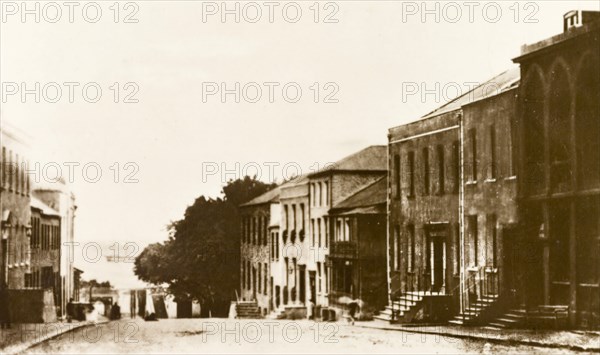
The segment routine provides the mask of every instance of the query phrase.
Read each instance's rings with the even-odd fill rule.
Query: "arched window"
[[[550,72],[549,111],[549,143],[550,187],[553,192],[567,191],[571,190],[572,172],[571,141],[572,135],[570,114],[571,116],[572,95],[567,70],[562,64],[557,64]]]
[[[522,89],[523,95],[524,146],[523,159],[525,165],[523,171],[524,175],[524,183],[530,193],[534,194],[542,192],[544,188],[543,168],[544,160],[544,151],[545,143],[543,138],[544,134],[544,86],[540,74],[532,69]]]
[[[585,56],[579,70],[576,81],[576,145],[578,168],[578,181],[580,189],[592,188],[600,186],[600,69],[600,56],[590,56]]]

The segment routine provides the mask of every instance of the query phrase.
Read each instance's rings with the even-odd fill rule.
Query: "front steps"
[[[374,316],[374,319],[385,322],[396,323],[410,322],[412,320],[412,316],[419,307],[424,297],[424,292],[407,292],[392,302],[393,306],[389,305],[377,315]]]
[[[559,329],[565,327],[568,322],[568,306],[560,305],[546,306],[542,305],[528,310],[524,308],[512,309],[491,321],[488,326],[495,329],[506,329],[524,327],[536,329]]]
[[[481,322],[480,317],[484,314],[496,303],[498,299],[498,295],[487,295],[478,299],[470,304],[463,312],[456,316],[451,320],[448,323],[455,325],[475,325]]]
[[[237,319],[258,319],[263,318],[259,307],[256,301],[241,301],[236,303],[236,309]]]

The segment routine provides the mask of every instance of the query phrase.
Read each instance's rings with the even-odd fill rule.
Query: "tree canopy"
[[[203,311],[211,310],[213,315],[226,315],[229,303],[234,298],[235,290],[239,287],[240,243],[240,232],[239,205],[272,189],[276,184],[267,184],[246,176],[245,178],[229,182],[222,190],[223,196],[215,199],[200,196],[186,210],[183,219],[168,224],[168,238],[165,242],[149,244],[135,260],[134,272],[141,280],[157,285],[167,285],[169,292],[179,299],[197,299],[201,303]]]

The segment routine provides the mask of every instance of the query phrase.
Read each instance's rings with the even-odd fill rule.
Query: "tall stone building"
[[[573,11],[564,16],[564,33],[534,44],[523,46],[521,55],[514,60],[521,67],[503,73],[416,121],[389,130],[389,154],[390,178],[388,202],[389,269],[389,305],[383,313],[388,319],[403,322],[442,320],[458,314],[452,322],[458,324],[489,324],[496,327],[556,325],[565,321],[572,326],[598,327],[600,310],[599,275],[600,217],[600,50],[598,13]]]
[[[519,248],[526,248],[530,251],[517,262],[522,268],[516,296],[527,305],[567,305],[570,325],[600,327],[600,51],[600,13],[573,11],[565,15],[563,33],[539,42],[523,46],[520,55],[513,60],[520,65],[522,80],[518,102],[517,118],[519,154],[519,206],[523,224],[518,238]]]
[[[3,119],[1,125],[1,147],[2,145],[0,188],[1,192],[0,203],[2,211],[0,249],[0,288],[21,289],[25,287],[25,275],[30,265],[29,245],[30,223],[30,204],[31,188],[29,176],[27,175],[29,147],[25,133],[10,124]]]
[[[61,316],[66,316],[66,305],[70,298],[74,297],[75,291],[75,269],[73,264],[75,256],[74,244],[75,240],[75,213],[77,208],[75,196],[66,183],[62,181],[50,183],[42,181],[34,186],[32,193],[35,197],[46,205],[58,212],[60,219],[60,239],[61,243],[60,258],[60,284],[61,294],[59,298],[61,303],[58,307],[60,308]]]

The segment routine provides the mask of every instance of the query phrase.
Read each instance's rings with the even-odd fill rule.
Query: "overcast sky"
[[[3,1],[0,29],[0,77],[3,85],[2,116],[31,135],[31,164],[40,163],[41,170],[52,162],[62,165],[62,174],[68,179],[68,163],[77,161],[71,186],[77,197],[76,238],[82,242],[99,242],[106,248],[114,242],[135,242],[141,250],[146,244],[166,239],[165,224],[182,217],[186,207],[199,195],[219,196],[224,180],[255,172],[258,165],[262,181],[294,173],[299,165],[304,173],[373,144],[386,144],[387,129],[419,118],[474,83],[481,82],[513,66],[511,59],[518,55],[522,44],[535,42],[562,32],[562,14],[571,9],[599,9],[598,1],[563,1],[475,3],[427,3],[427,16],[421,2],[367,1],[339,1],[314,5],[313,1],[284,2],[272,7],[268,3],[226,2],[230,11],[239,5],[239,24],[232,13],[223,20],[221,2],[179,1],[144,1],[120,2],[118,12],[112,1],[83,2],[73,8],[57,3],[39,2],[39,24],[33,15],[22,16],[21,2]],[[76,254],[76,262],[85,272],[85,278],[111,279],[119,286],[135,285],[129,264],[88,263]],[[234,93],[221,97],[221,83],[233,93],[238,82],[240,102],[236,104]],[[39,83],[40,103],[32,93],[22,97],[22,89],[35,90],[35,83]],[[55,171],[49,167],[40,179],[52,180]],[[95,92],[97,86],[103,91],[94,104]],[[103,171],[97,182],[94,165]],[[89,168],[84,178],[82,168],[87,163]],[[81,90],[87,84],[87,97]],[[69,87],[74,89],[70,103]],[[257,98],[257,86],[263,94]],[[37,2],[28,3],[32,10]]]

